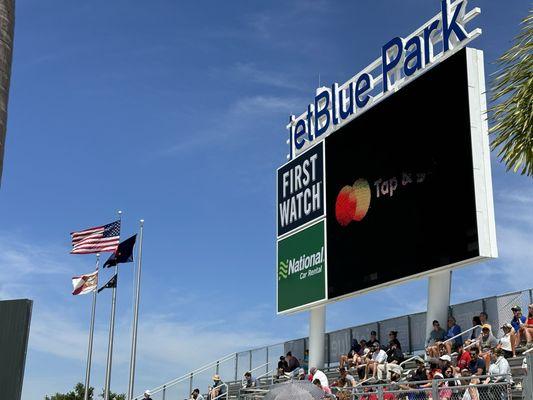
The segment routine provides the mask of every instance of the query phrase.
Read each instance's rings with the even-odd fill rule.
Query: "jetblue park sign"
[[[382,46],[380,57],[342,85],[335,83],[329,87],[319,88],[313,102],[307,106],[307,110],[299,116],[291,115],[288,127],[290,152],[287,159],[293,158],[354,118],[361,113],[414,79],[425,69],[443,60],[460,49],[481,34],[481,29],[468,29],[467,24],[482,11],[478,8],[467,11],[467,0],[442,0],[440,12],[406,38],[395,37]]]

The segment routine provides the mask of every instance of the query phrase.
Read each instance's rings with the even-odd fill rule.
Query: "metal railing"
[[[460,333],[450,338],[443,341],[442,343],[444,344],[456,339],[457,338],[462,336],[467,333],[476,329],[481,328],[481,325],[477,325],[467,329]]]
[[[440,399],[462,399],[465,392],[469,392],[471,400],[511,400],[512,396],[510,380],[510,375],[493,375],[489,376],[458,377],[443,379],[435,379],[431,381],[422,381],[412,382],[404,381],[381,384],[364,384],[353,387],[333,387],[338,399],[347,400],[368,400],[373,399],[377,400],[398,399],[413,399],[420,400],[430,398],[435,400]],[[484,383],[487,378],[491,379],[500,378],[504,378],[497,382]]]

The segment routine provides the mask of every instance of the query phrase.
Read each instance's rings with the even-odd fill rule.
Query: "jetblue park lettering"
[[[298,117],[291,115],[288,127],[290,151],[287,158],[291,159],[352,119],[365,109],[383,99],[387,94],[397,90],[418,75],[417,73],[429,66],[437,63],[461,48],[482,33],[480,28],[467,32],[466,24],[480,13],[479,7],[466,13],[467,0],[442,0],[440,12],[407,38],[395,37],[382,46],[381,57],[341,86],[335,83],[330,87],[319,88],[313,103],[309,104],[306,111]]]

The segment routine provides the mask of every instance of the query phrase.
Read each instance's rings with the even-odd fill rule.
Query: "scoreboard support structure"
[[[452,271],[447,270],[433,274],[428,277],[428,296],[427,303],[426,326],[426,339],[433,328],[432,323],[434,319],[440,322],[441,327],[447,331],[447,321],[450,302],[451,282]]]
[[[309,319],[309,368],[315,367],[320,369],[324,367],[325,343],[325,329],[326,309],[326,305],[321,305],[310,310]]]

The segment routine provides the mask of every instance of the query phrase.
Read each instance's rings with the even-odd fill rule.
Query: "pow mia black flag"
[[[117,274],[116,274],[111,277],[111,278],[106,284],[99,289],[98,288],[98,293],[107,288],[116,288],[117,284]]]

